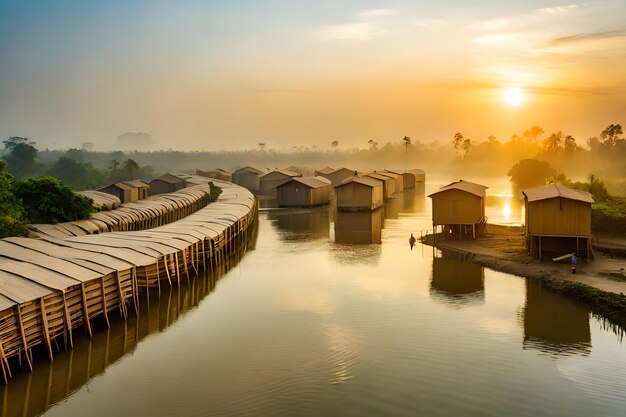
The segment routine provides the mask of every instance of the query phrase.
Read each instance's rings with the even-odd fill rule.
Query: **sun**
[[[524,90],[518,87],[512,86],[508,86],[502,89],[501,98],[504,103],[509,106],[518,106],[522,104],[526,101],[526,94]]]

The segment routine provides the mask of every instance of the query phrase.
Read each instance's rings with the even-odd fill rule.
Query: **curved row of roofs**
[[[245,244],[256,214],[256,198],[244,188],[226,182],[216,181],[223,191],[218,200],[200,208],[201,200],[209,201],[210,191],[207,178],[195,176],[183,176],[189,187],[177,192],[146,198],[143,207],[130,208],[125,204],[104,213],[110,216],[109,223],[92,219],[93,224],[103,229],[92,230],[84,225],[60,224],[54,230],[35,225],[39,238],[8,238],[0,240],[0,368],[5,382],[11,377],[9,358],[17,357],[32,369],[32,348],[43,344],[52,360],[54,348],[60,339],[67,346],[72,346],[72,330],[83,325],[91,336],[93,319],[103,320],[108,326],[110,315],[116,310],[125,318],[130,305],[138,308],[140,287],[161,287],[162,283],[177,284],[185,277],[189,280],[189,271],[213,266]],[[145,219],[151,215],[159,217],[167,205],[171,211],[188,210],[187,217],[141,231],[141,225],[149,227]],[[111,231],[123,229],[122,220],[127,219],[134,216],[135,232]]]

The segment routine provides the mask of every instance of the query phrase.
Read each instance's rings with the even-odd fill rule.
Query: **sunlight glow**
[[[508,86],[503,89],[501,95],[502,101],[506,104],[510,106],[518,106],[522,104],[526,99],[526,95],[523,89],[518,87]]]

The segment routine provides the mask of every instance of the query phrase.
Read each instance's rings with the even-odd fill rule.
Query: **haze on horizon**
[[[357,1],[296,2],[292,1],[244,2],[161,1],[45,2],[0,0],[0,137],[25,136],[37,142],[40,148],[69,148],[93,141],[96,150],[110,149],[116,137],[125,132],[149,132],[160,149],[207,150],[254,148],[260,141],[276,148],[304,145],[324,148],[337,139],[342,147],[365,147],[367,140],[398,141],[406,135],[420,141],[450,141],[455,131],[480,141],[492,135],[505,139],[534,125],[541,125],[547,133],[560,129],[577,138],[580,144],[612,123],[624,123],[626,104],[626,4],[623,0],[589,1],[582,3],[555,1],[490,1],[433,3]]]

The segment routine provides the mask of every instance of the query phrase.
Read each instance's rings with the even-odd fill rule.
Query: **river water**
[[[52,364],[40,357],[33,373],[17,372],[8,386],[0,387],[1,416],[113,416],[522,416],[626,416],[626,351],[619,331],[592,314],[587,306],[551,293],[539,283],[456,260],[418,243],[412,250],[408,243],[409,234],[427,230],[430,225],[430,205],[423,192],[404,192],[382,210],[367,214],[337,213],[331,208],[263,211],[259,214],[258,237],[230,269],[195,277],[190,286],[145,296],[140,316],[96,332],[93,339],[75,336],[75,350],[59,353]],[[490,198],[487,211],[493,221],[516,223],[522,218],[519,210],[505,194]]]

